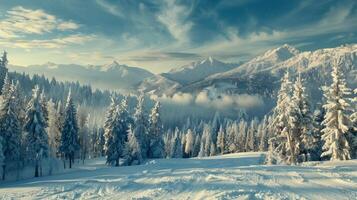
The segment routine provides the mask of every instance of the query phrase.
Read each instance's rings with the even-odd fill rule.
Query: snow
[[[124,167],[106,167],[104,159],[89,160],[85,165],[79,165],[75,168],[62,174],[14,182],[7,182],[0,184],[0,199],[7,199],[357,199],[357,160],[344,161],[308,162],[300,166],[290,166],[276,165],[272,166],[262,165],[265,155],[264,153],[238,153],[234,154],[204,158],[184,159],[160,159],[147,161],[144,165]]]

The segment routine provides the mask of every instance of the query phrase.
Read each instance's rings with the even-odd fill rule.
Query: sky
[[[311,0],[203,0],[98,0],[0,0],[0,50],[8,50],[10,63],[23,66],[51,62],[65,64],[73,63],[78,64],[92,64],[97,65],[109,63],[116,59],[119,63],[143,68],[155,73],[165,72],[176,67],[211,56],[226,62],[238,62],[247,60],[262,52],[282,45],[286,43],[304,51],[338,46],[344,44],[357,43],[357,0],[325,0],[321,1]]]

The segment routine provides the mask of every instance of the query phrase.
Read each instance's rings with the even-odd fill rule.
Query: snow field
[[[271,166],[263,165],[265,153],[239,153],[205,158],[183,159],[162,159],[147,161],[145,165],[120,167],[108,167],[104,165],[105,160],[93,160],[89,162],[63,174],[0,184],[0,199],[143,199],[244,199],[345,199],[357,199],[357,160],[333,162],[309,162],[299,166],[289,166],[275,165]]]

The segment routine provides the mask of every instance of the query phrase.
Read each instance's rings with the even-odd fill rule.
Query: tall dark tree
[[[79,130],[77,120],[77,116],[76,109],[74,105],[72,97],[70,92],[68,95],[67,101],[64,113],[64,120],[61,132],[61,139],[60,152],[64,155],[65,159],[69,159],[69,168],[71,168],[74,161],[75,154],[79,149],[79,141],[78,134]]]

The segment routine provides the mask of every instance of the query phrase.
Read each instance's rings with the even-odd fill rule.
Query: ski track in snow
[[[357,160],[334,162],[315,162],[305,163],[301,166],[285,166],[281,165],[271,166],[261,165],[264,158],[264,153],[240,153],[199,159],[166,159],[150,161],[144,165],[125,167],[104,167],[104,160],[89,161],[85,166],[79,166],[74,172],[50,176],[0,184],[0,199],[136,199],[140,200],[155,199],[223,199],[340,199],[357,199]]]

